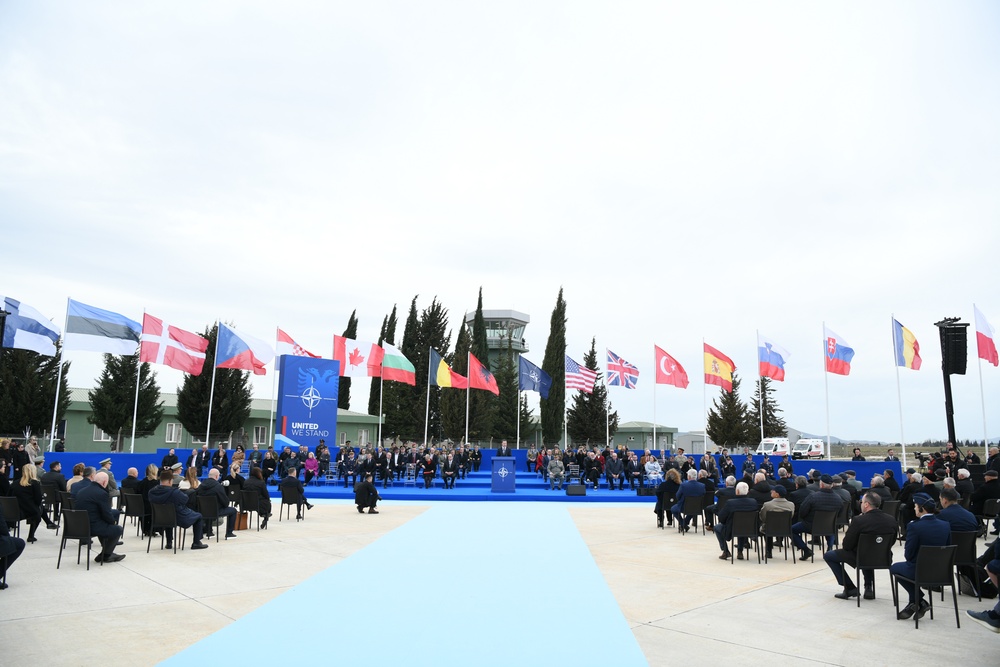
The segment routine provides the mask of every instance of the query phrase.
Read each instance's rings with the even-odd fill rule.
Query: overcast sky
[[[693,383],[685,390],[656,388],[656,421],[685,430],[702,428],[701,339],[734,358],[748,399],[756,373],[756,329],[792,352],[776,396],[791,427],[825,434],[823,321],[857,351],[850,377],[829,376],[830,428],[839,438],[900,440],[900,420],[890,334],[891,313],[918,336],[925,365],[920,371],[899,370],[907,441],[946,436],[936,320],[949,315],[971,322],[973,302],[1000,328],[997,255],[1000,238],[1000,7],[992,2],[447,3],[405,2],[36,2],[0,3],[0,239],[4,268],[0,292],[30,304],[63,325],[67,296],[141,320],[143,310],[197,332],[219,317],[265,340],[280,326],[304,346],[326,355],[356,308],[361,339],[376,339],[383,318],[396,303],[403,319],[415,293],[421,309],[436,295],[449,310],[453,331],[483,288],[485,308],[513,308],[530,314],[528,359],[541,363],[557,291],[566,288],[569,353],[580,362],[592,338],[641,368],[638,390],[610,389],[623,422],[654,418],[653,344],[661,345],[685,366]],[[984,436],[980,384],[973,342],[968,375],[953,377],[959,439]],[[1000,370],[982,367],[990,437],[1000,436]],[[71,351],[70,386],[89,387],[102,366],[99,354]],[[175,391],[181,374],[163,367],[159,375],[164,391]],[[353,408],[367,405],[366,382],[355,382]],[[257,397],[271,397],[271,375],[255,382]]]

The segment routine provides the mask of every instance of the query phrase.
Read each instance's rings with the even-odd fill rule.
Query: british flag
[[[608,386],[620,386],[631,389],[636,388],[639,372],[637,368],[609,350],[607,350],[607,372],[606,376]]]

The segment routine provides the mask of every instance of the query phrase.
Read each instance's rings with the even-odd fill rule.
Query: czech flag
[[[732,392],[732,375],[736,368],[735,363],[727,356],[708,344],[704,344],[704,368],[705,384],[710,384],[722,387],[725,391]]]
[[[919,354],[919,345],[913,333],[893,318],[893,335],[896,364],[897,366],[916,370],[920,368],[922,360]]]
[[[846,342],[843,338],[839,336],[831,330],[824,326],[825,340],[825,366],[827,372],[842,375],[849,375],[850,371],[850,365],[854,355],[854,351]]]
[[[220,322],[218,331],[216,357],[216,367],[245,370],[251,371],[258,376],[266,374],[265,366],[274,358],[275,354],[270,345],[263,341],[246,334],[239,333],[225,324]]]
[[[788,351],[767,338],[758,334],[759,376],[766,377],[779,381],[783,381],[785,376],[784,365],[790,354]]]

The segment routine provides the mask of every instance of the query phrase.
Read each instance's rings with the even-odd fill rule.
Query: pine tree
[[[567,433],[576,444],[601,445],[606,444],[609,431],[611,438],[616,433],[619,423],[618,412],[607,413],[611,408],[608,398],[607,389],[601,382],[595,384],[594,391],[590,395],[579,390],[573,398],[573,403],[567,413]],[[592,370],[599,371],[596,349],[596,339],[592,339],[591,350],[584,356],[584,366]]]
[[[469,439],[473,442],[481,442],[493,437],[493,426],[497,409],[497,396],[488,391],[472,389],[469,396]],[[482,287],[480,288],[477,306],[474,317],[470,349],[471,353],[486,367],[490,368],[488,340],[483,311]]]
[[[455,441],[461,441],[465,435],[466,403],[467,391],[446,388],[440,390],[440,406],[444,435],[448,438]],[[459,326],[454,353],[446,358],[455,372],[466,375],[470,337],[469,330],[463,319]]]
[[[429,351],[432,347],[448,359],[447,349],[451,333],[447,331],[448,321],[448,312],[435,296],[430,305],[422,311],[418,331],[419,349],[414,360],[417,378],[428,379]],[[440,440],[443,436],[440,406],[440,389],[432,386],[427,403],[426,385],[421,387],[418,380],[418,388],[414,386],[414,407],[418,408],[415,417],[415,423],[423,427],[426,420],[426,430],[428,439],[433,441]],[[422,440],[424,433],[418,432],[414,438]],[[446,391],[456,391],[450,388]],[[420,402],[419,397],[425,400]]]
[[[763,388],[763,434],[763,438],[782,437],[787,436],[787,426],[784,420],[779,415],[782,411],[773,397],[774,389],[770,378],[762,377],[759,384],[755,385],[754,394],[748,410],[748,419],[747,430],[749,435],[760,433],[761,427],[761,404],[760,395]],[[751,436],[750,442],[754,441]]]
[[[500,394],[495,402],[494,437],[498,439],[506,439],[514,441],[518,434],[518,421],[521,400],[518,381],[518,369],[510,337],[508,336],[507,346],[497,360],[494,374]],[[522,438],[525,433],[521,432]]]
[[[61,354],[54,356],[41,355],[33,351],[0,347],[0,434],[20,434],[28,430],[34,434],[44,434],[51,428]],[[59,393],[59,404],[56,410],[57,423],[62,420],[69,407],[70,399],[67,376],[71,363],[64,361]]]
[[[384,318],[380,332],[379,345],[386,343],[394,346],[396,322],[396,306],[395,303],[390,314]],[[368,414],[373,415],[380,415],[380,388],[382,384],[381,380],[373,380],[371,383],[368,407]]]
[[[710,439],[720,448],[728,448],[732,450],[755,441],[748,429],[747,407],[739,398],[740,380],[734,371],[732,379],[732,392],[721,389],[720,396],[713,401],[713,406],[709,413],[707,423],[707,432]]]
[[[419,317],[416,305],[418,297],[414,295],[404,327],[403,334],[399,348],[405,357],[414,363],[416,375],[416,386],[393,382],[385,385],[383,392],[383,410],[386,415],[384,434],[410,440],[421,441],[423,422],[423,402],[419,400],[426,389],[427,373],[427,351],[422,354],[423,364],[421,368],[419,348],[421,344],[419,333]],[[418,402],[421,411],[418,422],[417,406]]]
[[[352,377],[342,376],[339,381],[338,398],[338,409],[350,410],[350,393]],[[345,339],[357,339],[358,320],[356,316],[356,308],[350,316],[348,323],[342,335]]]
[[[104,367],[95,387],[87,393],[92,410],[86,421],[95,425],[112,438],[114,451],[122,451],[124,438],[131,436],[134,409],[137,408],[136,435],[141,437],[152,434],[162,421],[164,412],[155,372],[151,371],[150,363],[142,363],[137,406],[135,401],[136,377],[138,354],[124,356],[104,354]]]
[[[209,399],[212,394],[212,434],[208,434],[209,441],[214,433],[218,439],[228,439],[231,433],[243,427],[249,418],[251,410],[252,392],[248,371],[221,368],[215,369],[214,395],[212,391],[213,368],[215,364],[216,341],[218,329],[217,325],[213,325],[201,334],[209,340],[201,374],[196,376],[185,374],[182,385],[177,391],[177,416],[184,429],[199,439],[203,437],[208,423]]]
[[[549,444],[559,443],[563,435],[565,396],[566,317],[566,306],[563,296],[563,291],[561,287],[551,316],[550,331],[541,368],[553,379],[548,398],[540,399],[540,417],[544,443]]]

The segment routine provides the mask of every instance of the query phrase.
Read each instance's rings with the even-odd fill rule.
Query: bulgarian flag
[[[333,359],[340,362],[340,375],[351,377],[378,377],[381,373],[382,360],[384,353],[382,348],[374,343],[358,341],[334,335]]]
[[[384,351],[384,356],[382,362],[382,376],[383,380],[395,381],[415,386],[415,366],[396,348],[390,344],[383,342],[382,347]]]

